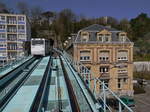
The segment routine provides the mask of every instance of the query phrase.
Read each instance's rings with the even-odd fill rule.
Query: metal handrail
[[[92,79],[91,77],[89,81],[94,80],[94,82],[99,81],[102,85],[103,90],[102,88],[103,91],[102,91],[104,94],[103,93],[104,97],[103,95],[104,107],[104,112],[106,112],[106,106],[107,108],[106,99],[106,93],[105,95],[106,90],[110,92],[112,95],[113,96],[119,101],[119,111],[122,112],[122,110],[121,103],[129,112],[133,112],[133,110],[126,105],[110,88],[108,88],[104,82],[105,81],[102,81],[99,79],[93,76],[92,76],[93,72],[90,71],[92,70],[88,70],[88,68],[81,63],[73,60],[73,57],[64,51],[62,52],[56,49],[55,50],[61,53],[70,63],[70,64],[74,65],[73,66],[76,70],[77,71],[78,71],[78,67],[81,66],[85,67],[86,70],[90,73],[92,77]],[[96,92],[95,88],[96,90],[96,83],[94,83],[94,89],[92,90],[90,89],[92,92],[93,90],[93,94],[95,95],[95,99],[97,97],[96,93],[94,92]]]

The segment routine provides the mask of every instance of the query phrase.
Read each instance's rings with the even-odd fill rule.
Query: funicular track
[[[41,112],[42,110],[43,103],[44,97],[45,93],[46,95],[46,90],[48,86],[48,79],[51,72],[51,66],[52,62],[51,64],[52,60],[51,56],[50,56],[48,64],[45,71],[41,82],[39,87],[35,98],[30,109],[30,112]]]
[[[73,112],[80,112],[84,111],[93,112],[98,112],[98,111],[95,106],[95,102],[96,103],[91,97],[90,94],[85,94],[88,92],[85,92],[85,88],[86,88],[84,84],[79,83],[79,82],[74,73],[76,72],[74,70],[69,67],[72,67],[67,64],[69,64],[65,58],[59,53],[58,52],[59,56],[59,57],[61,61],[61,65],[64,73],[65,81],[67,85],[67,90],[68,88],[69,95],[71,106]],[[83,87],[81,87],[81,85],[84,86],[84,90],[83,91]]]
[[[65,80],[67,85],[68,93],[69,91],[69,96],[71,104],[72,111],[75,112],[81,112],[79,106],[79,105],[74,92],[73,89],[71,82],[69,79],[68,74],[67,76],[67,72],[64,65],[60,56],[59,57],[61,61],[61,65],[64,73]]]
[[[32,72],[36,67],[41,60],[41,58],[39,59],[34,58],[36,57],[32,57],[32,58],[22,64],[16,68],[14,69],[10,72],[6,74],[0,78],[0,110],[1,112],[6,105],[11,99],[23,84],[30,75]]]

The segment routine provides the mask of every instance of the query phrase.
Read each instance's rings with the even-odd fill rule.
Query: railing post
[[[88,73],[88,81],[89,89],[91,89],[90,86],[91,85],[90,82],[90,73]]]
[[[122,112],[122,107],[120,101],[119,104],[119,112]]]
[[[96,99],[96,79],[94,79],[94,92],[93,92]]]
[[[103,80],[102,85],[103,91],[103,95],[104,107],[104,112],[106,112],[106,95],[105,88],[105,84]]]

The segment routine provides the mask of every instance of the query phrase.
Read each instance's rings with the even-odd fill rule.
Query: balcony
[[[6,22],[1,20],[0,23],[1,24],[6,24]]]
[[[6,48],[4,47],[2,48],[0,48],[0,50],[6,50]]]
[[[80,60],[81,63],[86,64],[91,64],[93,62],[90,60]]]
[[[17,29],[13,29],[9,28],[7,30],[8,33],[16,33],[17,31]]]
[[[0,29],[0,32],[6,32],[6,29]]]
[[[99,64],[109,64],[111,62],[108,60],[101,60],[100,59]]]
[[[103,79],[110,79],[110,74],[108,73],[100,73],[100,77],[98,78]]]
[[[25,33],[25,30],[19,29],[18,28],[18,32],[21,33]]]
[[[23,21],[18,21],[18,24],[25,24],[25,22]]]
[[[125,73],[118,73],[118,78],[128,78],[128,73],[127,72]]]
[[[8,20],[7,23],[9,25],[14,25],[15,24],[16,26],[17,23],[16,19],[15,21],[11,20]]]

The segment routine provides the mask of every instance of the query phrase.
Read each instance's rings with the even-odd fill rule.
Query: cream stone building
[[[108,26],[103,26],[95,24],[88,27],[84,28],[79,31],[77,36],[73,45],[73,54],[74,60],[78,61],[84,64],[88,69],[92,71],[93,74],[89,77],[95,77],[105,82],[106,85],[112,90],[117,93],[121,95],[128,95],[132,96],[133,94],[133,86],[132,82],[133,76],[133,42],[132,42],[128,39],[127,34],[126,32],[117,30]],[[80,68],[80,72],[83,73],[88,73],[88,71],[83,68]],[[92,81],[91,85],[92,89],[94,85],[94,81]],[[97,89],[99,92],[101,88],[100,84]]]

